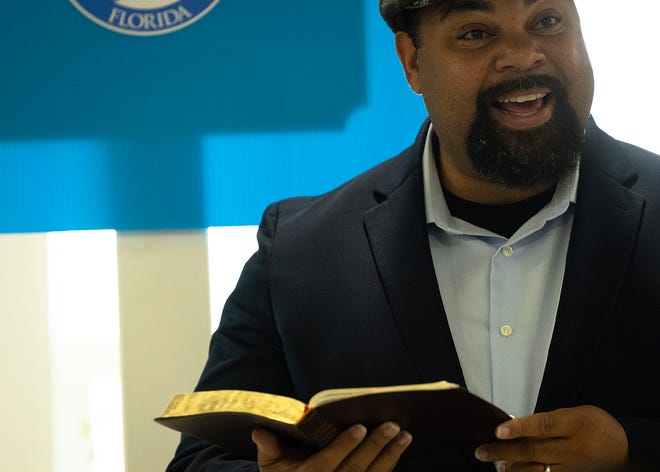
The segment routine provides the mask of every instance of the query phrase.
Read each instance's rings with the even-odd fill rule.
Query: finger
[[[375,459],[371,464],[368,471],[388,472],[393,470],[403,453],[412,442],[413,439],[411,434],[406,431],[401,431],[383,450]]]
[[[566,437],[571,435],[574,431],[574,416],[570,414],[567,409],[562,409],[549,412],[541,413],[514,419],[501,424],[496,429],[496,438],[503,440],[507,440],[521,438],[551,438]]]
[[[386,448],[400,432],[400,428],[398,424],[391,422],[387,422],[382,424],[369,433],[364,440],[345,460],[339,470],[343,470],[354,471],[358,470],[363,471],[367,470],[374,461]],[[385,455],[382,462],[388,463],[392,461],[387,458],[391,456]],[[393,465],[397,463],[394,459]]]
[[[498,464],[497,472],[544,472],[546,465],[537,463],[506,462],[502,462]],[[551,472],[561,472],[557,469]]]
[[[563,439],[517,439],[519,440],[504,441],[483,445],[478,447],[475,452],[475,457],[483,462],[509,461],[512,462],[531,462],[545,464],[559,463],[561,458],[566,455],[565,451],[568,446],[567,440]]]
[[[258,455],[258,461],[260,465],[273,463],[279,459],[283,452],[282,447],[276,435],[268,431],[261,429],[255,429],[252,433],[252,440],[257,447]]]
[[[368,429],[361,425],[354,425],[344,431],[325,448],[310,457],[304,464],[304,470],[315,471],[335,471],[347,457],[365,438]]]

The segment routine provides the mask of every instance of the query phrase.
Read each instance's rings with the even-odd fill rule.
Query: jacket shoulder
[[[657,184],[660,174],[660,156],[652,152],[635,145],[615,139],[600,129],[592,121],[588,133],[589,144],[587,148],[586,160],[616,181],[636,192],[646,197],[656,198],[660,197],[660,188]]]
[[[279,217],[311,217],[315,215],[319,217],[328,217],[337,212],[346,216],[354,212],[361,213],[384,200],[391,193],[404,183],[416,169],[421,168],[421,154],[417,155],[412,147],[356,176],[324,194],[313,196],[294,197],[275,202],[272,206],[277,206]]]

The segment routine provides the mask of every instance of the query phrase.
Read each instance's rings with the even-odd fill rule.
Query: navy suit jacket
[[[289,199],[269,206],[258,231],[259,250],[247,263],[238,284],[225,307],[219,329],[213,334],[209,357],[197,390],[236,388],[271,392],[308,400],[315,392],[328,388],[417,383],[442,379],[465,384],[443,307],[430,253],[424,207],[421,157],[429,122],[425,123],[412,147],[330,192],[317,197]],[[660,442],[660,186],[660,157],[608,137],[591,122],[581,166],[576,209],[558,313],[536,411],[590,404],[604,408],[625,426],[634,462],[655,465],[654,452]],[[252,458],[237,458],[215,446],[184,436],[168,471],[258,470]],[[404,455],[397,470],[492,470],[492,465],[476,463],[472,446],[463,450],[445,450],[409,461]]]

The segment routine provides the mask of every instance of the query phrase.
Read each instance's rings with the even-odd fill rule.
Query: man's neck
[[[440,159],[438,157],[441,152],[436,143],[434,147],[434,155],[442,187],[456,196],[471,202],[490,205],[501,205],[519,202],[540,194],[556,185],[557,182],[545,182],[529,187],[522,188],[518,187],[510,187],[500,184],[484,180],[472,166],[467,156],[459,160],[448,157]]]
[[[476,176],[472,176],[459,173],[455,173],[448,169],[441,163],[440,168],[440,177],[443,188],[462,199],[476,203],[494,205],[499,205],[515,203],[525,200],[540,194],[556,185],[556,182],[543,183],[529,188],[513,188],[486,181]]]

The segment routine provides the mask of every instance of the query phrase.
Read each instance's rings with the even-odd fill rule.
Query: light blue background
[[[12,3],[4,6],[0,26],[0,233],[84,229],[144,230],[202,228],[207,226],[257,224],[264,207],[271,201],[289,196],[322,193],[407,147],[425,116],[422,101],[408,89],[394,52],[393,36],[378,14],[377,0],[307,1],[223,0],[206,16],[184,30],[157,37],[132,37],[106,30],[86,18],[66,0]]]

